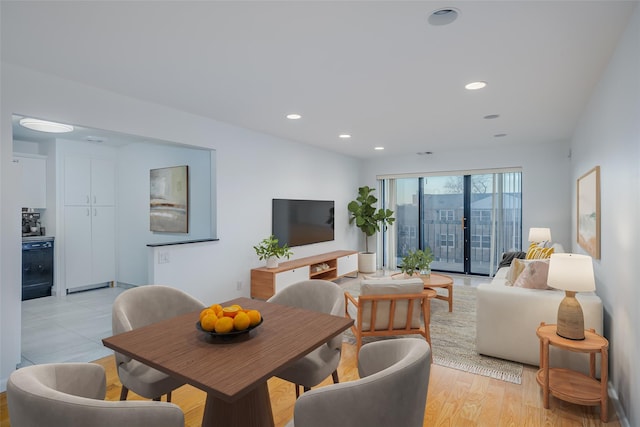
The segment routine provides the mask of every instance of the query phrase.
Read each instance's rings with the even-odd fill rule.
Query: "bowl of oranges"
[[[214,304],[209,307],[204,308],[200,313],[199,320],[196,324],[196,328],[215,338],[220,338],[227,340],[240,335],[246,334],[260,325],[263,321],[262,315],[258,310],[252,309],[244,309],[238,304],[223,307],[219,304]]]

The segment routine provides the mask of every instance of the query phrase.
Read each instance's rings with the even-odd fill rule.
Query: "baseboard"
[[[611,400],[621,427],[631,427],[629,421],[626,417],[624,410],[618,398],[617,392],[613,386],[611,382],[608,382],[608,394]]]

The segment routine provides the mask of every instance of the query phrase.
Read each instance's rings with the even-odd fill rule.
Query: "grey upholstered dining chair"
[[[158,285],[147,285],[129,289],[120,294],[114,302],[112,312],[112,331],[114,335],[125,332],[180,315],[199,310],[205,307],[203,303],[182,291],[168,286]],[[167,401],[171,402],[171,391],[183,385],[184,382],[169,376],[138,361],[115,352],[117,370],[122,386],[120,400],[126,400],[129,389],[145,398],[159,400],[162,395],[167,394]]]
[[[299,387],[302,386],[306,391],[315,386],[331,375],[335,384],[339,382],[337,370],[340,361],[342,344],[342,334],[340,334],[303,357],[275,375],[296,385],[296,396],[299,396]],[[272,296],[268,301],[279,304],[340,316],[344,316],[344,290],[331,281],[313,279],[297,283],[289,286]]]
[[[11,427],[112,427],[135,426],[164,427],[184,427],[184,414],[179,407],[171,403],[142,401],[105,401],[106,381],[104,367],[90,363],[58,363],[29,366],[19,369],[10,375],[7,385],[7,402]]]
[[[399,338],[374,342],[364,345],[360,352],[358,364],[360,379],[315,389],[303,394],[295,403],[294,418],[286,427],[362,427],[387,427],[391,426],[416,427],[423,427],[431,362],[431,348],[425,340],[414,338]]]

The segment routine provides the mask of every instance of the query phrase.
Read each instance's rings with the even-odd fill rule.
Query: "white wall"
[[[117,149],[117,164],[118,170],[117,181],[117,262],[118,270],[117,281],[134,285],[148,284],[147,269],[147,244],[163,243],[215,237],[210,223],[211,203],[211,169],[216,167],[211,164],[211,151],[149,143],[137,143],[127,145]],[[149,228],[149,170],[159,168],[181,165],[189,165],[189,232],[185,234],[151,232]]]
[[[20,285],[20,218],[15,185],[17,175],[12,163],[11,113],[26,114],[53,120],[215,149],[217,158],[217,222],[219,242],[203,246],[196,264],[178,278],[182,283],[170,283],[177,286],[190,286],[194,283],[207,283],[206,289],[199,291],[198,296],[206,302],[214,302],[222,298],[249,296],[250,269],[262,265],[251,248],[271,232],[271,198],[303,198],[336,200],[336,241],[294,248],[294,258],[340,249],[358,249],[358,233],[348,223],[347,204],[356,194],[360,162],[352,158],[257,133],[157,105],[148,103],[3,63],[1,68],[0,141],[0,298],[0,389],[4,389],[6,378],[20,361]],[[244,285],[240,291],[235,290],[238,280]]]
[[[362,180],[369,185],[375,185],[376,175],[425,173],[517,167],[522,167],[523,215],[523,239],[526,243],[529,227],[550,227],[552,235],[552,241],[561,243],[565,248],[570,247],[571,230],[570,205],[569,199],[571,190],[569,176],[570,163],[568,142],[561,142],[532,147],[520,146],[516,143],[512,146],[502,143],[493,149],[473,150],[450,152],[437,152],[432,155],[414,155],[392,158],[377,159],[367,162],[363,170]]]
[[[604,333],[610,342],[610,379],[624,408],[630,426],[640,426],[640,369],[637,362],[640,354],[640,314],[640,287],[638,283],[638,254],[640,250],[640,82],[640,7],[636,6],[630,22],[607,69],[595,90],[575,132],[572,142],[572,212],[576,211],[575,181],[596,165],[600,165],[601,183],[601,260],[594,260],[597,293],[602,297],[604,309]],[[572,228],[573,251],[581,253],[586,253],[576,242],[576,225],[574,220]]]

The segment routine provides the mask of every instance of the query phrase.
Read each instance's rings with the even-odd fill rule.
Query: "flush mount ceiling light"
[[[418,155],[431,155],[434,153],[430,151],[423,151],[425,152],[421,152],[415,153]]]
[[[378,146],[374,148],[374,150],[378,150],[379,151],[384,150],[384,147],[380,146]]]
[[[497,138],[505,137],[508,135],[505,133],[497,133],[499,134],[495,134],[494,137]]]
[[[26,128],[33,130],[42,132],[55,133],[65,133],[73,131],[74,127],[71,125],[41,120],[33,118],[22,118],[19,122],[20,125]]]
[[[495,119],[500,117],[499,114],[489,114],[491,115],[487,115],[482,118],[490,120],[492,119]]]
[[[483,81],[475,81],[477,82],[472,82],[465,85],[465,89],[470,90],[476,90],[484,88],[487,86],[487,83]]]
[[[341,134],[340,133],[339,138],[344,139],[348,139],[352,137],[350,136],[352,135],[344,133],[346,134]]]
[[[287,113],[286,118],[292,120],[296,120],[301,118],[301,116],[300,114],[292,113],[293,114],[288,114]]]
[[[441,8],[432,12],[428,18],[429,25],[437,26],[441,26],[450,24],[456,20],[459,15],[459,10],[452,8]]]

